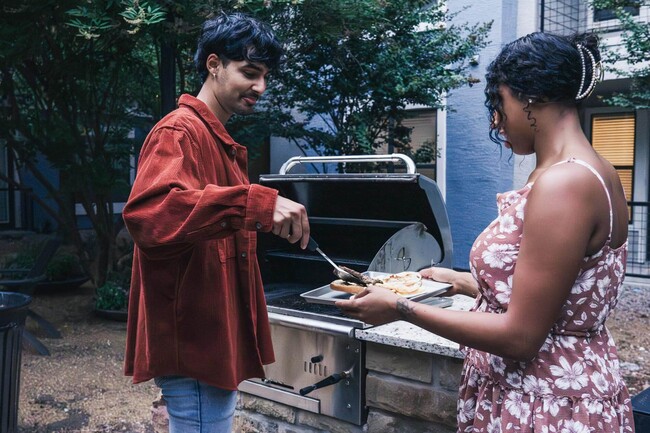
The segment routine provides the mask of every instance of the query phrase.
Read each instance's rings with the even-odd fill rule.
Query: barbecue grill
[[[415,271],[433,265],[452,267],[452,242],[446,209],[439,190],[434,181],[415,172],[415,164],[406,155],[392,154],[379,156],[315,157],[295,157],[285,163],[278,174],[261,175],[260,184],[277,189],[281,195],[303,204],[307,210],[312,234],[321,247],[336,263],[359,271],[388,272]],[[334,277],[331,266],[320,255],[300,248],[270,234],[260,233],[258,239],[258,254],[271,326],[276,362],[265,367],[266,379],[245,381],[240,386],[241,391],[294,407],[329,416],[359,425],[365,423],[365,347],[363,342],[354,338],[354,329],[367,328],[367,324],[345,316],[326,299],[322,302],[304,294],[325,292]],[[293,167],[314,163],[357,164],[366,163],[403,163],[407,169],[397,173],[289,174]],[[420,302],[441,303],[447,299],[431,298]]]

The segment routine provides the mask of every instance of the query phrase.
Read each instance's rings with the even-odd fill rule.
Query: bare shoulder
[[[575,199],[582,197],[589,199],[602,188],[596,176],[586,168],[575,164],[570,164],[559,164],[549,168],[537,178],[531,192],[531,197],[543,197],[547,199],[555,195],[558,199],[571,197]]]
[[[526,206],[527,218],[531,224],[540,225],[547,232],[555,228],[561,231],[565,228],[573,227],[590,234],[600,222],[602,212],[607,215],[608,204],[602,186],[596,176],[587,169],[576,164],[559,164],[548,169],[537,178],[531,189]]]
[[[542,225],[548,234],[554,228],[561,230],[570,228],[585,241],[587,254],[594,253],[601,248],[610,233],[610,205],[602,183],[592,171],[581,164],[566,163],[553,166],[540,175],[534,184],[527,203],[528,216],[533,218],[532,224]],[[619,178],[611,164],[594,159],[586,162],[601,176],[612,200],[613,220],[612,242],[614,246],[620,245],[626,237],[626,203]]]

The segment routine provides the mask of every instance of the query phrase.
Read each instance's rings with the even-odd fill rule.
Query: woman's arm
[[[420,273],[424,279],[425,278],[440,282],[445,282],[451,284],[451,289],[442,296],[451,296],[459,294],[475,298],[479,295],[478,287],[478,283],[471,273],[467,272],[461,272],[450,269],[432,267],[421,270]]]
[[[513,280],[512,294],[507,311],[501,314],[451,311],[409,301],[388,291],[372,287],[349,301],[340,301],[336,304],[351,316],[372,324],[379,324],[402,319],[463,345],[512,359],[528,360],[536,356],[551,328],[556,321],[575,281],[581,263],[586,254],[588,243],[598,224],[598,213],[603,211],[603,190],[591,173],[570,169],[561,165],[548,170],[548,175],[540,176],[529,195],[526,206],[522,240]]]

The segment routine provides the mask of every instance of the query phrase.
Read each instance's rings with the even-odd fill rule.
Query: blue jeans
[[[154,378],[155,384],[160,388],[167,405],[167,410],[169,417],[169,433],[229,433],[231,429],[236,402],[237,391],[226,390],[211,386],[192,378],[177,376],[163,376]]]

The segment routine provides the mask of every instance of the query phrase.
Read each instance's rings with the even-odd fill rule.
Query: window
[[[5,224],[10,222],[9,214],[10,210],[9,193],[9,186],[3,179],[0,183],[0,223]],[[6,176],[8,172],[7,155],[7,149],[3,142],[0,145],[0,172]]]
[[[624,188],[626,196],[630,201],[633,196],[634,165],[635,143],[635,124],[636,122],[635,113],[625,113],[623,114],[600,114],[592,116],[592,145],[596,151],[609,161],[614,166],[618,173]]]
[[[436,132],[436,118],[437,114],[436,110],[414,110],[402,123],[404,127],[411,128],[411,144],[414,155],[413,155],[419,172],[432,179],[436,180],[436,163],[437,155]]]
[[[616,19],[615,9],[608,9],[594,8],[594,22]],[[623,7],[624,11],[634,16],[638,16],[640,7],[638,2],[630,1],[628,6]]]

